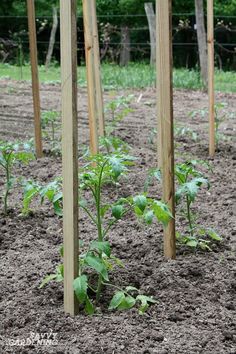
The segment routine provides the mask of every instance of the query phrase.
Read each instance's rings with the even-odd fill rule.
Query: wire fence
[[[0,16],[0,61],[5,62],[14,62],[19,64],[28,61],[29,51],[27,16]],[[173,47],[174,65],[177,67],[183,67],[192,68],[198,66],[198,48],[195,22],[195,15],[192,13],[175,13],[173,16]],[[215,16],[215,54],[216,65],[221,69],[227,69],[236,70],[236,16]],[[98,23],[101,55],[103,60],[109,61],[118,62],[122,48],[122,33],[123,15],[104,15],[98,17]],[[132,61],[148,61],[150,56],[150,43],[149,30],[146,15],[136,14],[125,15],[126,26],[128,29],[128,37],[126,44],[130,53],[130,57]],[[48,48],[49,41],[52,22],[52,16],[41,16],[37,18],[37,36],[39,63],[44,63]],[[84,45],[83,22],[82,16],[78,16],[77,26],[78,46],[78,60],[80,64],[84,61]],[[54,49],[54,60],[59,62],[60,58],[60,34],[58,29]]]

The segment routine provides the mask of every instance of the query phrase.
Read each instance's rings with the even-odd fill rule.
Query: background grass
[[[133,63],[125,67],[121,67],[113,64],[103,64],[101,71],[102,75],[103,88],[107,90],[118,89],[136,88],[155,87],[155,69],[149,65],[140,63]],[[173,77],[174,87],[176,88],[189,89],[202,89],[202,83],[200,77],[199,72],[194,70],[180,69],[174,69]],[[12,66],[8,64],[0,64],[0,78],[10,78],[16,80],[31,80],[31,72],[29,64],[21,68],[17,66]],[[215,87],[216,91],[229,92],[236,92],[236,72],[225,72],[216,70],[215,75]],[[60,67],[56,66],[52,66],[46,73],[44,66],[40,66],[39,69],[39,78],[42,83],[60,83]],[[78,68],[78,82],[79,86],[84,87],[86,86],[86,68],[83,66]]]

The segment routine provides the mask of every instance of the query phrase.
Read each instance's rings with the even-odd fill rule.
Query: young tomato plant
[[[23,203],[22,214],[26,216],[31,212],[30,205],[33,199],[39,197],[42,205],[45,199],[52,203],[54,210],[55,214],[62,217],[62,187],[61,178],[57,178],[45,186],[41,186],[38,182],[35,182],[31,180],[25,180],[23,183],[24,190],[23,193]]]
[[[206,164],[198,160],[198,162],[193,160],[185,163],[181,163],[176,165],[175,169],[175,173],[179,185],[175,195],[176,203],[178,206],[182,200],[185,206],[182,210],[182,214],[185,218],[187,222],[187,232],[183,235],[177,232],[177,237],[178,241],[191,247],[195,248],[200,247],[201,249],[205,249],[210,250],[210,244],[213,240],[216,241],[221,241],[222,239],[215,231],[209,228],[204,228],[196,224],[196,216],[192,210],[192,205],[196,198],[200,188],[205,185],[209,190],[210,185],[208,180],[201,171],[196,169],[197,164],[205,165]]]
[[[117,126],[119,122],[123,120],[126,115],[131,112],[132,112],[132,110],[129,106],[134,96],[129,94],[126,98],[126,96],[122,96],[118,97],[117,98],[112,100],[106,105],[105,109],[105,113],[107,113],[108,112],[111,116],[111,122],[107,125],[106,130],[106,135],[110,136],[113,132]]]
[[[150,303],[155,302],[152,298],[141,294],[134,288],[129,287],[124,290],[110,283],[109,276],[110,271],[117,265],[122,267],[122,262],[113,255],[109,239],[109,231],[123,218],[131,212],[148,224],[152,224],[154,217],[165,226],[167,225],[171,217],[170,211],[165,204],[160,201],[149,198],[144,194],[133,196],[126,198],[120,198],[114,202],[104,202],[104,186],[111,183],[117,185],[120,177],[125,175],[128,171],[128,167],[133,163],[133,158],[119,153],[115,153],[111,155],[98,155],[91,157],[88,162],[84,167],[79,177],[80,185],[80,206],[84,211],[96,229],[96,238],[90,243],[85,251],[80,253],[79,262],[79,272],[78,276],[74,281],[74,290],[80,304],[88,314],[94,313],[95,309],[95,304],[99,303],[103,287],[112,287],[116,290],[109,307],[111,309],[128,309],[138,304],[140,305],[139,312],[144,312]],[[61,270],[47,279],[54,279],[58,280],[63,272]]]
[[[215,241],[221,241],[222,239],[212,228],[205,228],[197,224],[197,216],[193,211],[193,204],[195,201],[201,187],[206,186],[209,190],[210,185],[208,180],[203,172],[196,168],[199,167],[210,169],[210,167],[207,162],[193,160],[182,163],[176,164],[175,169],[175,174],[177,181],[177,188],[175,196],[176,206],[181,208],[179,212],[177,207],[177,216],[180,212],[180,216],[184,216],[186,226],[187,223],[186,231],[183,233],[177,232],[176,237],[179,243],[186,245],[195,249],[199,247],[205,250],[211,250],[210,244]],[[148,176],[145,182],[144,187],[145,193],[148,190],[153,181],[153,180],[161,182],[162,177],[160,169],[153,168],[149,171]]]
[[[197,133],[190,128],[183,126],[179,126],[175,125],[174,128],[174,133],[175,137],[178,137],[182,139],[186,137],[188,137],[192,140],[196,142],[198,138],[198,137]]]
[[[227,138],[224,133],[220,130],[222,123],[223,123],[229,118],[234,116],[223,111],[227,108],[227,104],[223,102],[219,102],[214,105],[215,130],[215,138],[216,148],[220,148],[219,147],[220,140],[227,140]],[[195,116],[200,114],[201,117],[205,117],[208,113],[208,109],[204,109],[200,110],[196,110],[190,113],[190,117],[194,118]]]
[[[101,152],[103,152],[103,151],[108,154],[111,154],[115,152],[119,153],[128,154],[130,150],[130,147],[126,142],[119,138],[112,135],[107,135],[103,137],[100,137],[99,140],[99,147]]]
[[[52,153],[56,154],[60,153],[60,138],[58,141],[57,136],[58,130],[60,129],[59,120],[59,113],[56,111],[46,111],[42,113],[42,131],[44,136],[49,140],[51,147],[51,149]]]
[[[31,160],[35,158],[32,152],[32,147],[30,143],[16,143],[6,142],[0,141],[0,165],[4,171],[5,177],[5,189],[3,197],[3,205],[4,213],[7,214],[8,210],[8,200],[9,194],[14,185],[16,179],[13,174],[13,169],[14,165],[22,163],[27,164]]]

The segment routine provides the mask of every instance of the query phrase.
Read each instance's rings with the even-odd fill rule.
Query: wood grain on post
[[[214,19],[213,0],[207,0],[207,30],[208,52],[208,85],[209,107],[209,155],[214,158],[215,152],[215,112],[214,107],[215,103],[214,90]]]
[[[88,102],[89,123],[90,133],[90,150],[93,155],[98,153],[98,123],[97,119],[96,90],[94,70],[94,46],[93,35],[92,10],[92,0],[83,0],[83,15],[84,27],[85,49],[86,64],[87,80]]]
[[[159,57],[159,53],[160,53],[162,49],[161,47],[162,43],[161,42],[163,34],[162,31],[159,15],[159,7],[162,5],[156,0],[156,52],[156,85],[157,105],[157,152],[158,164],[158,168],[161,168],[162,164],[162,154],[161,133],[161,116],[160,107],[159,103],[161,99],[160,82],[159,77],[159,73],[158,71],[162,69],[157,67],[161,65],[160,60],[162,59],[160,58]]]
[[[97,23],[96,4],[96,0],[91,0],[91,5],[92,25],[92,29],[94,53],[94,73],[95,77],[96,103],[97,112],[99,129],[99,135],[104,137],[105,133],[105,125],[104,114],[103,97],[101,79],[100,57],[99,43],[98,28]]]
[[[64,246],[64,308],[65,312],[74,315],[78,312],[78,303],[74,294],[73,285],[73,281],[78,275],[78,255],[79,251],[78,240],[78,138],[77,115],[77,41],[76,0],[60,0],[60,7],[61,41],[61,74],[62,96],[62,158],[63,180],[63,224]]]
[[[163,192],[163,199],[168,205],[173,216],[173,217],[166,228],[164,228],[164,255],[168,258],[175,258],[176,254],[175,221],[175,200],[174,177],[174,147],[173,124],[173,99],[172,76],[172,0],[156,0],[157,32],[157,101],[159,126],[161,126],[161,138],[160,142],[161,152],[161,163]]]
[[[40,114],[40,102],[39,83],[38,70],[37,47],[36,29],[35,16],[35,11],[34,0],[27,0],[28,24],[29,33],[30,55],[31,64],[32,84],[33,105],[34,109],[34,122],[35,140],[35,144],[36,156],[39,158],[43,156],[42,145],[41,121]]]

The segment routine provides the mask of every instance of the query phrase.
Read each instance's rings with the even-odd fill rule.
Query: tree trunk
[[[130,34],[129,27],[127,26],[122,26],[121,29],[121,49],[120,60],[120,64],[121,66],[125,66],[129,63],[130,59]]]
[[[55,42],[55,38],[58,25],[57,7],[53,7],[53,23],[51,32],[50,37],[49,45],[47,54],[45,64],[45,68],[47,71],[50,64],[53,52]]]
[[[207,76],[208,78],[207,71],[207,62],[208,64],[207,55],[207,43],[205,26],[204,21],[204,11],[203,0],[195,0],[195,8],[196,18],[197,32],[198,46],[199,56],[201,75],[202,79],[205,87],[207,87],[207,80],[208,82]]]
[[[150,57],[150,65],[155,65],[156,59],[156,21],[152,3],[145,3],[144,5],[147,18],[148,22],[150,37],[151,52]]]

